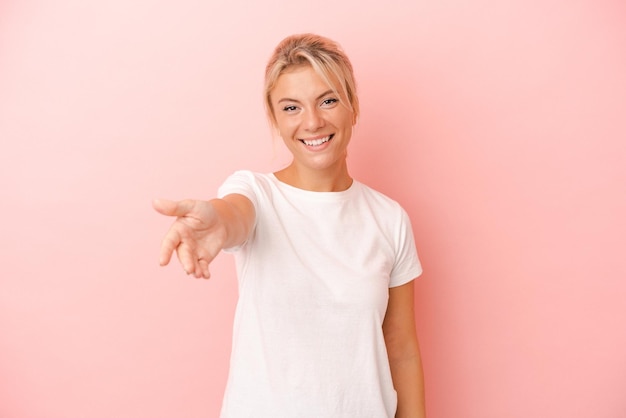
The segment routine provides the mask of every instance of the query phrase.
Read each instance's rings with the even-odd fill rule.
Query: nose
[[[305,112],[304,119],[304,123],[306,131],[314,132],[324,127],[325,121],[322,114],[320,110],[316,108],[313,108]]]

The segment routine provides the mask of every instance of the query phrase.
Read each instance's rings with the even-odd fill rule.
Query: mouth
[[[298,140],[307,146],[312,147],[318,147],[330,141],[334,136],[334,134],[332,134],[327,136],[313,139],[300,139]]]

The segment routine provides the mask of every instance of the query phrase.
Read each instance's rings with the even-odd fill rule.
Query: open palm
[[[154,209],[164,215],[177,217],[162,241],[159,261],[161,265],[166,265],[170,262],[173,252],[176,251],[178,258],[186,273],[191,274],[198,278],[210,278],[209,265],[222,248],[225,240],[225,229],[220,223],[215,209],[208,201],[192,200],[173,201],[169,200],[153,200]]]

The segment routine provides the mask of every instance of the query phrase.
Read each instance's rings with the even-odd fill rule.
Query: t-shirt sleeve
[[[217,198],[222,198],[230,194],[239,194],[248,198],[252,203],[257,213],[258,213],[258,198],[255,189],[256,180],[254,174],[249,171],[242,170],[235,172],[228,177],[226,179],[218,189],[217,194]],[[232,252],[236,251],[245,245],[246,243],[240,245],[232,248],[223,249],[227,252]],[[256,219],[253,228],[254,229],[256,225]]]
[[[241,170],[235,172],[228,177],[226,179],[218,189],[217,196],[218,198],[222,198],[230,194],[240,194],[247,197],[253,204],[256,210],[258,205],[258,200],[254,188],[255,180],[253,172]]]
[[[401,211],[400,224],[397,231],[396,244],[396,259],[390,276],[389,287],[396,287],[407,283],[413,279],[421,275],[422,269],[420,261],[418,257],[410,220],[406,212],[402,209]]]

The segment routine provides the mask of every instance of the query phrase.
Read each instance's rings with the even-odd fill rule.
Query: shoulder
[[[241,189],[254,190],[260,188],[266,188],[271,182],[271,175],[249,171],[250,170],[239,170],[234,172],[226,178],[220,187],[218,193],[221,197],[226,194],[231,193],[236,193]]]
[[[400,203],[383,193],[357,181],[358,191],[361,198],[365,200],[367,204],[378,210],[384,211],[388,213],[399,214],[405,212]]]
[[[261,183],[265,181],[269,181],[270,174],[261,173],[255,172],[248,170],[236,170],[225,179],[224,184],[234,183],[251,184],[256,184]]]
[[[253,204],[257,208],[259,200],[265,194],[263,190],[267,190],[267,185],[269,181],[269,175],[254,172],[247,170],[239,170],[234,172],[226,178],[217,191],[217,197],[222,198],[231,194],[239,194],[248,198]]]
[[[412,228],[410,217],[407,212],[400,203],[387,195],[368,186],[361,183],[359,185],[360,206],[366,208],[369,217],[376,220],[377,224],[394,234],[405,234],[407,230]]]

